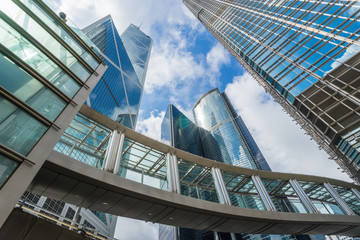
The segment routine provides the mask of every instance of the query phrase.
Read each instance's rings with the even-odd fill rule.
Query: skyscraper
[[[106,69],[101,60],[79,35],[75,34],[74,29],[65,24],[65,17],[61,18],[56,14],[42,1],[18,1],[4,0],[0,7],[0,62],[1,66],[0,95],[0,182],[0,225],[2,225],[19,199],[41,167],[57,142]]]
[[[359,97],[360,21],[359,17],[360,7],[357,1],[314,1],[310,2],[302,1],[236,1],[214,0],[184,0],[185,4],[202,23],[241,64],[307,132],[329,155],[341,165],[354,180],[359,182],[360,150],[360,102]]]
[[[226,94],[221,92],[217,89],[213,89],[201,97],[194,105],[193,112],[195,124],[173,105],[169,105],[162,124],[161,139],[175,147],[197,155],[232,165],[255,169],[259,169],[269,171],[271,170],[255,142],[241,118],[235,111]],[[177,231],[180,239],[211,239],[214,237],[221,237],[221,239],[241,239],[240,235],[225,233],[216,233],[179,228]],[[256,198],[251,197],[240,200],[234,196],[230,196],[231,200],[238,206],[240,201],[245,206],[251,206],[251,208],[262,208],[262,203]],[[191,196],[196,190],[186,184],[182,184],[180,179],[181,191],[183,195]],[[169,236],[173,230],[173,227],[160,226],[159,236]],[[202,195],[202,199],[211,201],[212,198],[217,198],[210,191]],[[255,238],[259,236],[241,236],[244,238]],[[291,236],[284,236],[283,239],[287,239]]]
[[[142,83],[144,83],[151,46],[151,39],[139,30],[136,26],[132,25],[124,32],[125,37],[129,31],[138,38],[128,36],[123,41],[121,40],[110,15],[99,20],[82,30],[94,41],[90,45],[99,47],[96,52],[101,59],[109,66],[103,76],[90,95],[87,104],[111,118],[129,127],[134,129],[136,122],[142,89],[132,85],[132,83],[127,76],[132,75],[132,81],[138,81],[137,74],[141,75]],[[108,214],[79,207],[27,192],[21,197],[32,203],[37,205],[39,209],[44,209],[64,217],[68,219],[72,219],[106,236],[113,236],[115,229],[117,218]],[[96,167],[99,161],[94,163],[90,160],[101,158],[102,151],[94,151],[94,155],[90,156],[84,153],[84,149],[78,148],[78,143],[71,138],[62,138],[60,142],[55,146],[56,150],[74,157],[78,157],[83,161]],[[103,129],[94,130],[88,129],[89,123],[80,116],[76,116],[71,123],[66,132],[75,135],[78,140],[86,136],[73,129],[75,128],[81,128],[83,132],[89,132],[87,142],[92,145],[96,145],[101,138]],[[143,68],[139,67],[135,59],[140,58],[144,65]],[[121,102],[124,104],[123,110],[119,109],[119,105],[113,105]],[[137,47],[138,41],[142,41],[142,48]],[[136,64],[138,73],[133,70],[133,64]],[[130,46],[127,50],[124,45]]]
[[[135,129],[145,77],[151,49],[152,40],[137,27],[133,25],[128,26],[121,38],[110,15],[99,20],[83,29],[86,34],[95,44],[100,49],[99,56],[109,67],[104,75],[90,95],[86,103],[97,111],[118,122],[123,124],[128,127]]]

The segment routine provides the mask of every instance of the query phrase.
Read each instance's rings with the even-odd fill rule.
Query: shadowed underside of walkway
[[[53,151],[44,165],[29,187],[28,191],[82,207],[124,217],[164,224],[188,228],[223,232],[246,233],[281,234],[314,234],[360,236],[360,217],[347,215],[311,214],[290,213],[248,209],[205,201],[161,190],[141,184],[93,167],[80,162],[60,153]]]

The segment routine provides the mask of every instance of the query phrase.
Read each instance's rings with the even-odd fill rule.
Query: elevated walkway
[[[82,207],[130,218],[181,227],[222,232],[274,234],[311,234],[360,236],[360,186],[338,180],[307,175],[270,172],[235,167],[199,157],[161,143],[133,131],[105,117],[85,106],[81,111],[80,119],[70,125],[73,131],[68,131],[51,154],[29,187],[28,191]],[[74,138],[76,128],[81,129],[83,138]],[[89,137],[95,138],[103,134],[97,141],[90,142]]]

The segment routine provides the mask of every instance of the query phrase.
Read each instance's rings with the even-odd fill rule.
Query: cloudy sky
[[[142,30],[153,39],[153,46],[141,106],[137,130],[155,139],[160,140],[160,126],[167,104],[172,103],[191,118],[191,110],[197,99],[210,90],[216,87],[227,93],[234,106],[249,128],[270,166],[274,171],[311,174],[346,180],[350,180],[338,167],[333,161],[328,160],[327,154],[318,148],[308,135],[285,114],[280,107],[251,77],[204,28],[192,15],[180,0],[75,0],[57,0],[61,10],[67,14],[78,26],[82,28],[111,13],[117,28],[121,34],[130,23],[140,26]],[[155,224],[140,222],[135,224],[135,220],[119,219],[116,237],[120,239],[157,239],[157,228]]]

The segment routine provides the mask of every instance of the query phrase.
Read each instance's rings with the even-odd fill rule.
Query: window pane
[[[86,81],[89,76],[90,76],[90,72],[82,65],[78,62],[76,58],[63,46],[44,29],[35,21],[15,4],[10,0],[5,0],[5,4],[0,5],[0,9],[6,14],[10,17],[20,26],[39,42],[65,65],[71,69],[82,81]]]
[[[12,93],[21,100],[29,104],[33,108],[47,118],[52,121],[56,119],[56,118],[64,108],[66,105],[65,101],[48,89],[41,83],[39,81],[23,71],[20,67],[8,60],[4,55],[0,54],[0,65],[2,66],[0,69],[0,75],[2,76],[0,79],[0,85]]]
[[[17,32],[0,19],[0,43],[2,44],[35,70],[50,82],[51,82],[60,90],[69,97],[72,98],[79,89],[80,87],[76,82],[65,73],[52,61],[38,49],[25,39]]]
[[[38,141],[48,128],[25,112],[19,109],[18,109],[6,118],[1,117],[2,121],[0,124],[0,143],[20,153],[20,154],[27,155],[33,147]],[[5,105],[13,105],[8,101],[0,97],[0,106]]]
[[[4,183],[16,168],[18,165],[18,163],[5,156],[1,154],[0,155],[0,189]]]

